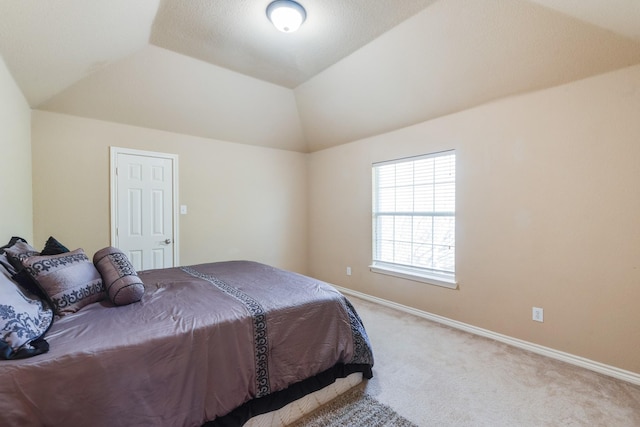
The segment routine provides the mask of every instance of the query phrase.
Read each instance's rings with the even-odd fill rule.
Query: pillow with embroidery
[[[51,235],[47,241],[42,251],[38,252],[23,239],[18,237],[13,237],[9,243],[0,249],[3,251],[8,249],[8,253],[0,256],[0,264],[3,264],[2,256],[8,256],[7,259],[10,263],[9,267],[5,266],[12,276],[12,279],[28,291],[41,298],[47,298],[47,295],[40,289],[38,285],[26,271],[21,262],[29,256],[44,255],[54,255],[62,253],[69,252],[69,250]],[[19,241],[20,245],[16,245]]]
[[[4,248],[7,258],[13,269],[6,269],[12,274],[11,279],[20,285],[29,292],[41,298],[47,299],[46,294],[39,288],[37,284],[24,269],[22,261],[30,256],[41,255],[36,249],[32,247],[23,239],[17,238],[16,242],[13,237],[14,244]]]
[[[16,270],[13,266],[9,261],[6,254],[3,252],[4,253],[0,253],[0,268],[3,268],[6,273],[10,275],[16,274]]]
[[[16,274],[17,270],[13,264],[9,260],[5,253],[5,249],[9,248],[19,241],[26,242],[23,238],[14,236],[10,240],[6,245],[0,246],[0,265],[8,271],[11,275]]]
[[[4,273],[0,273],[0,359],[18,359],[32,356],[46,352],[49,348],[48,344],[42,337],[53,322],[53,311],[45,302],[24,291]]]
[[[8,243],[2,246],[0,246],[0,254],[4,253],[5,249],[12,246],[19,241],[25,242],[26,244],[26,240],[20,237],[14,236],[13,236]]]
[[[107,247],[95,253],[93,261],[101,276],[109,299],[116,305],[125,305],[140,301],[144,293],[144,285],[137,275],[136,271],[125,254],[115,247]]]
[[[103,283],[100,274],[81,248],[62,254],[46,256],[33,256],[22,261],[25,269],[44,291],[49,298],[56,314],[62,316],[76,312],[87,305],[102,300],[105,295]]]
[[[9,247],[4,249],[6,255],[9,261],[14,267],[18,271],[23,268],[22,261],[31,256],[40,255],[38,251],[26,242],[21,240],[16,242],[15,244]]]

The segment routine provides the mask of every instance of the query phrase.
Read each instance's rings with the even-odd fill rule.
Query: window
[[[455,275],[455,150],[373,164],[373,262],[371,271],[398,276],[452,288],[456,288]]]

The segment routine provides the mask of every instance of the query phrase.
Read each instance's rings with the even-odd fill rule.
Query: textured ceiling
[[[32,108],[229,141],[305,152],[314,151],[463,110],[499,98],[550,87],[635,64],[640,62],[640,0],[300,0],[309,16],[299,31],[292,34],[279,33],[268,21],[264,11],[271,0],[0,0],[0,54]]]
[[[307,19],[296,33],[287,34],[277,31],[266,17],[266,7],[272,0],[162,0],[152,29],[150,42],[158,46],[289,88],[293,88],[364,45],[391,28],[423,9],[436,0],[405,0],[399,1],[343,0],[301,1],[307,12]]]
[[[640,43],[640,1],[636,0],[531,0],[531,1],[575,18],[608,30],[636,41]]]

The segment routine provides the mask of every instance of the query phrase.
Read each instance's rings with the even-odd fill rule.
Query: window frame
[[[448,150],[409,157],[373,163],[372,168],[372,262],[369,268],[373,272],[402,278],[452,289],[457,289],[455,260],[456,256],[455,232],[456,214],[455,205],[456,189],[456,149]],[[438,211],[434,209],[428,212],[416,212],[415,209],[410,212],[399,210],[397,207],[390,211],[379,211],[377,205],[381,188],[377,181],[377,168],[387,165],[396,165],[409,162],[415,162],[425,159],[453,155],[454,168],[453,191],[446,194],[453,197],[453,211]],[[390,215],[395,218],[405,216],[413,218],[418,217],[429,217],[433,218],[445,216],[453,217],[454,226],[453,235],[453,271],[441,271],[437,269],[408,264],[402,264],[379,259],[377,252],[378,248],[378,218]],[[415,181],[415,168],[411,185],[412,190],[418,185]],[[411,203],[415,208],[416,199],[414,190],[412,192]],[[433,234],[427,243],[434,248],[434,239]],[[412,220],[412,234],[410,244],[415,244]],[[393,189],[399,188],[395,176]],[[397,242],[394,231],[393,241]],[[434,180],[433,184],[434,190],[437,184]],[[426,244],[421,242],[417,243]]]

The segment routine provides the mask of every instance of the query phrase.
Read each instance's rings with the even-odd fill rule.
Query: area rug
[[[418,427],[397,413],[389,407],[379,402],[365,393],[362,387],[355,387],[330,402],[292,424],[290,427],[402,427]]]

